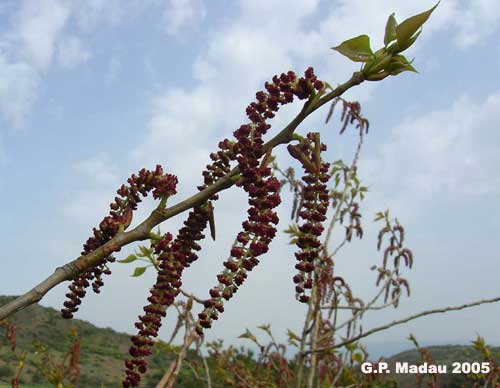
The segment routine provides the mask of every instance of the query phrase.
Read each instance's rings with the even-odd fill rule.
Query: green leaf
[[[246,328],[246,332],[237,337],[240,338],[244,338],[249,339],[254,342],[257,343],[257,339],[256,336],[247,329]]]
[[[293,236],[297,236],[301,234],[300,230],[299,229],[297,224],[290,224],[288,228],[289,229],[284,230],[284,234],[285,233],[289,234]]]
[[[256,327],[264,331],[270,336],[272,336],[271,329],[271,328],[270,324],[266,324],[268,325],[263,325]]]
[[[142,257],[147,257],[152,254],[154,250],[146,247],[144,246],[139,246],[140,253],[139,256]]]
[[[409,39],[401,46],[398,45],[398,52],[401,52],[405,50],[409,47],[415,42],[422,31],[422,29],[420,29],[414,36]]]
[[[390,73],[392,75],[396,75],[402,72],[406,71],[410,71],[418,73],[418,71],[410,64],[414,61],[409,62],[403,55],[394,55],[393,58],[388,66],[387,65],[386,71]]]
[[[126,257],[127,258],[120,260],[116,260],[120,263],[130,263],[136,260],[137,260],[137,256],[134,255],[132,254]]]
[[[354,38],[345,41],[338,46],[332,48],[353,61],[358,62],[368,62],[374,59],[374,55],[370,47],[370,40],[368,35],[361,35]]]
[[[147,267],[136,267],[132,275],[130,276],[135,277],[137,277],[142,275],[146,271]]]
[[[353,354],[352,357],[353,360],[359,363],[362,363],[363,361],[363,355],[361,353],[357,352]]]
[[[335,188],[339,185],[340,181],[340,177],[339,175],[335,175],[334,181],[335,183]]]
[[[287,332],[289,341],[299,341],[301,340],[299,336],[292,331],[289,328]]]
[[[389,17],[387,21],[385,29],[384,44],[386,46],[391,42],[396,39],[396,33],[397,23],[395,17],[394,18],[395,13],[392,13]]]
[[[439,4],[439,1],[436,5],[429,10],[411,17],[405,20],[400,24],[396,28],[396,36],[398,45],[401,50],[422,26],[428,19],[434,10]]]

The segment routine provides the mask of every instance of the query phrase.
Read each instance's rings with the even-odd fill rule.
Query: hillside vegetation
[[[119,387],[123,372],[123,361],[130,345],[130,335],[117,332],[109,328],[99,328],[88,322],[77,319],[67,320],[61,318],[59,311],[37,305],[33,305],[14,315],[10,320],[18,329],[16,354],[27,353],[26,366],[21,379],[21,387],[26,388],[49,388],[44,375],[37,366],[41,361],[40,355],[36,355],[36,344],[42,344],[59,362],[71,346],[71,329],[75,328],[81,341],[80,378],[79,388]],[[432,346],[427,348],[436,363],[448,365],[448,371],[451,371],[451,363],[457,361],[481,361],[481,356],[472,346],[449,345],[445,346]],[[150,367],[144,381],[143,387],[154,387],[161,377],[165,369],[175,357],[175,348],[159,344],[156,348],[150,362]],[[17,363],[15,356],[8,345],[0,342],[0,388],[10,388],[10,380],[14,374]],[[423,360],[416,349],[399,353],[387,359],[392,371],[396,362],[408,362],[416,365]],[[200,387],[204,384],[196,379],[191,369],[182,368],[176,387]],[[440,376],[440,388],[464,387],[464,376],[449,374]],[[398,381],[398,387],[407,388],[415,388],[415,375],[392,374],[387,377]],[[212,387],[228,387],[224,381],[219,381],[217,373],[212,373]],[[188,353],[187,360],[199,359],[198,355],[193,351]],[[14,297],[0,296],[0,305],[4,304]],[[3,339],[4,333],[0,327],[0,335]],[[494,352],[499,352],[500,348],[492,348]],[[213,365],[210,359],[208,365]],[[247,358],[247,363],[252,361]]]

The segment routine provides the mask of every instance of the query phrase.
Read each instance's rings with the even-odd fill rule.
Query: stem
[[[311,334],[310,347],[311,349],[315,349],[317,344],[320,323],[322,318],[321,313],[319,296],[318,291],[318,285],[314,289],[314,293],[312,296],[314,309],[313,312],[314,319],[313,324],[313,329]],[[307,385],[307,388],[312,388],[314,383],[314,379],[316,375],[317,359],[317,353],[313,352],[311,355],[310,367]],[[315,284],[318,283],[316,279]]]
[[[187,351],[196,338],[194,331],[189,330],[189,312],[186,312],[185,325],[186,330],[185,332],[183,345],[178,355],[176,360],[172,362],[164,375],[160,381],[155,388],[170,388],[174,385],[180,371],[183,362],[187,354]]]
[[[337,348],[341,347],[357,341],[362,338],[366,337],[380,331],[386,330],[392,327],[403,324],[415,319],[425,316],[440,313],[444,313],[452,311],[456,311],[484,304],[495,303],[500,301],[500,297],[494,297],[496,298],[484,299],[456,306],[452,306],[428,310],[409,316],[403,319],[397,320],[384,325],[379,326],[351,338],[347,340],[326,348],[313,349],[304,353],[306,354],[310,353],[327,352]]]
[[[312,300],[308,304],[308,308],[305,321],[303,327],[300,344],[299,359],[298,364],[297,383],[295,387],[300,388],[302,383],[303,374],[305,359],[304,350],[307,337],[308,333],[308,329],[312,315]]]

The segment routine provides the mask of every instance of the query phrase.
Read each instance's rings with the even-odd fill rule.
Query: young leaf
[[[396,28],[396,32],[397,42],[400,49],[407,43],[428,19],[434,10],[439,4],[439,1],[436,5],[429,10],[411,17],[407,19],[400,24]]]
[[[355,361],[359,363],[362,363],[363,361],[363,355],[361,353],[357,352],[356,352],[352,354],[351,358],[354,362]]]
[[[397,23],[395,17],[394,18],[395,13],[392,13],[389,17],[387,21],[385,29],[384,44],[386,46],[391,42],[396,39],[396,31]]]
[[[270,324],[266,324],[268,325],[263,325],[256,327],[264,331],[270,336],[272,336],[271,329],[271,328]]]
[[[287,334],[288,334],[288,338],[290,342],[293,341],[299,341],[301,340],[299,336],[292,331],[293,330],[288,329]]]
[[[246,332],[237,337],[240,338],[245,338],[250,340],[254,342],[255,343],[257,343],[257,339],[255,335],[247,329],[246,328]]]
[[[215,241],[216,237],[215,221],[214,214],[214,209],[211,203],[209,203],[209,227],[212,240]]]
[[[132,275],[130,276],[135,277],[137,277],[142,275],[146,271],[147,267],[136,267]]]
[[[368,62],[374,59],[374,55],[370,47],[370,40],[368,35],[361,35],[354,38],[345,41],[338,46],[332,48],[353,61],[358,62]]]
[[[136,260],[137,260],[137,256],[134,255],[132,254],[126,257],[127,258],[120,260],[116,260],[120,263],[130,263]]]
[[[398,52],[401,52],[405,50],[412,45],[416,41],[418,37],[421,33],[422,31],[422,27],[417,33],[410,38],[403,44],[400,47],[398,44]]]
[[[405,71],[409,71],[418,72],[411,64],[403,55],[394,55],[389,65],[387,66],[386,71],[390,73],[392,75],[396,75],[400,73]]]
[[[141,257],[146,257],[150,256],[153,252],[154,250],[150,248],[148,248],[144,246],[139,246],[140,254],[137,255]]]

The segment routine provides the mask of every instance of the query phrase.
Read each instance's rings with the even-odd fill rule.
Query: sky
[[[0,294],[22,294],[52,273],[56,268],[77,257],[92,228],[104,217],[117,189],[133,172],[159,164],[179,178],[178,194],[169,200],[171,204],[192,195],[202,180],[201,172],[218,143],[245,122],[245,108],[272,75],[291,70],[301,73],[312,65],[319,78],[333,85],[346,81],[359,66],[330,49],[348,38],[368,33],[373,48],[382,47],[386,18],[394,11],[398,21],[430,8],[434,1],[322,0],[121,0],[52,0],[0,1],[0,202],[3,221],[0,225],[1,255]],[[362,323],[365,329],[427,309],[458,304],[500,295],[498,279],[498,242],[500,178],[500,85],[496,80],[500,62],[500,2],[493,0],[442,0],[415,45],[407,51],[419,73],[406,73],[374,83],[366,82],[343,95],[348,100],[359,100],[371,126],[360,157],[359,177],[370,190],[362,207],[365,237],[346,246],[335,259],[335,272],[349,281],[354,293],[366,299],[374,293],[375,274],[369,268],[382,260],[376,249],[377,225],[372,222],[375,212],[389,208],[407,229],[407,246],[414,251],[415,267],[406,273],[413,293],[397,308],[367,315]],[[263,323],[270,323],[278,340],[286,341],[286,328],[299,331],[305,306],[295,301],[291,279],[295,258],[282,233],[206,337],[240,345],[247,344],[236,336]],[[500,305],[488,305],[460,312],[431,316],[372,336],[364,342],[374,353],[386,354],[412,346],[406,339],[412,332],[423,345],[470,342],[480,333],[490,344],[500,344],[497,322]],[[131,278],[132,265],[114,264],[99,297],[89,292],[77,316],[100,326],[130,333],[155,277],[151,270],[139,278]],[[185,273],[184,289],[206,299],[245,215],[246,195],[236,188],[223,193],[216,205],[217,241],[204,240],[202,258]],[[340,136],[338,115],[326,126],[327,106],[305,120],[297,132],[320,131],[330,160],[351,160],[357,135],[353,129]],[[300,102],[282,109],[272,122],[272,134],[285,126],[300,109]],[[50,291],[40,304],[61,308],[67,283]],[[291,202],[287,193],[279,210],[281,231],[288,227]],[[135,225],[155,207],[153,202],[144,201],[134,218]],[[185,214],[162,224],[162,231],[176,232]],[[281,167],[295,165],[281,148],[275,152]],[[170,316],[162,333],[165,339],[173,322]],[[134,249],[122,250],[124,257]]]

